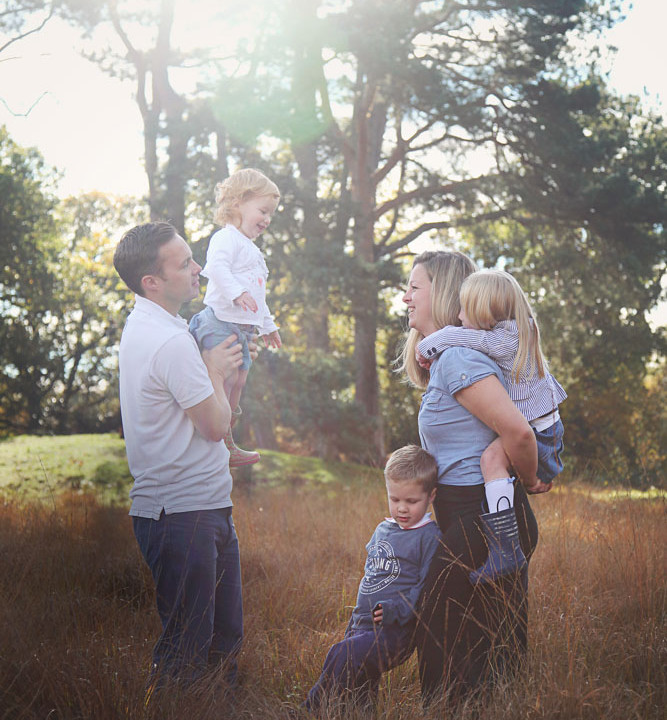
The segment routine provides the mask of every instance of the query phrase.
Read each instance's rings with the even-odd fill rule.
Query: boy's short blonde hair
[[[419,484],[425,492],[430,493],[437,487],[438,475],[438,468],[435,458],[427,451],[416,445],[407,445],[396,450],[389,456],[384,471],[385,481],[400,482],[414,482]]]
[[[274,198],[277,203],[280,199],[280,193],[276,185],[260,171],[252,168],[247,168],[236,171],[226,179],[215,186],[215,201],[217,205],[214,216],[215,222],[223,226],[228,223],[239,226],[241,222],[239,207],[242,203],[254,197],[268,196]]]

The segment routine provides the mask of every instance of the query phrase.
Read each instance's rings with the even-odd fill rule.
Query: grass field
[[[385,514],[384,491],[379,471],[271,453],[235,488],[235,520],[241,544],[244,579],[246,636],[240,664],[244,684],[232,703],[218,677],[210,677],[185,693],[176,691],[144,707],[143,685],[158,625],[150,578],[139,555],[127,515],[127,475],[122,440],[111,436],[81,436],[70,438],[24,438],[0,443],[0,550],[3,568],[0,586],[0,719],[28,719],[197,718],[282,718],[300,701],[317,677],[328,646],[342,636],[363,568],[364,546],[378,520]],[[529,663],[519,682],[498,689],[484,706],[468,706],[455,716],[457,720],[539,718],[627,720],[663,718],[667,700],[666,528],[664,496],[613,493],[570,483],[532,501],[540,526],[541,540],[531,565]],[[376,717],[389,720],[444,717],[441,711],[422,714],[414,658],[384,681]],[[355,718],[355,714],[331,707],[327,718]]]
[[[18,500],[53,502],[55,497],[70,490],[75,494],[93,494],[96,500],[103,504],[113,503],[128,504],[128,494],[132,481],[126,460],[124,440],[116,434],[47,437],[21,436],[0,442],[0,496]],[[236,479],[239,484],[267,487],[284,486],[294,488],[298,487],[317,486],[323,492],[335,492],[347,484],[363,484],[372,479],[382,478],[381,472],[364,466],[345,463],[328,463],[317,458],[295,456],[271,451],[262,451],[262,465],[244,469],[242,476]]]

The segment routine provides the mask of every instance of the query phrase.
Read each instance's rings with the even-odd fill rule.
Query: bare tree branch
[[[390,244],[376,247],[376,260],[385,255],[393,255],[424,233],[434,229],[467,227],[483,221],[490,221],[502,218],[508,216],[509,210],[496,210],[498,211],[488,212],[462,219],[436,221],[428,223],[423,223],[403,237]]]
[[[374,215],[376,220],[389,211],[396,207],[405,205],[414,200],[425,199],[439,195],[443,195],[459,191],[467,186],[472,187],[480,181],[487,178],[489,176],[479,176],[441,185],[430,185],[417,188],[412,191],[398,195],[390,200],[381,205],[375,210]]]
[[[0,46],[0,54],[5,50],[11,45],[29,36],[30,35],[40,31],[46,24],[50,20],[54,13],[53,5],[51,5],[48,14],[45,19],[41,22],[39,26],[20,34],[17,36],[7,41],[4,45]]]
[[[6,101],[2,98],[0,98],[0,102],[4,105],[8,112],[15,117],[27,117],[34,108],[46,95],[50,94],[49,91],[44,91],[32,104],[25,113],[19,113],[12,110]]]

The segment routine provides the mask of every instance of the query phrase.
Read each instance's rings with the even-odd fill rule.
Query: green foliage
[[[91,481],[94,486],[101,491],[110,491],[116,494],[126,493],[133,483],[133,479],[130,473],[126,462],[120,461],[104,461],[97,466],[92,477]]]
[[[540,0],[477,2],[446,7],[439,3],[378,2],[366,0],[333,6],[322,2],[280,4],[267,9],[263,32],[248,38],[238,53],[239,62],[237,75],[223,74],[217,87],[215,104],[219,118],[242,142],[251,143],[268,134],[280,142],[280,165],[289,150],[298,176],[294,220],[286,234],[277,234],[271,248],[282,244],[298,252],[300,263],[284,253],[287,269],[283,286],[271,286],[278,306],[284,299],[289,323],[301,322],[309,356],[313,348],[329,354],[339,313],[352,317],[354,401],[366,417],[364,425],[377,431],[371,441],[377,458],[382,454],[382,424],[391,424],[396,438],[405,436],[394,420],[380,417],[380,408],[400,408],[379,395],[389,387],[376,371],[377,353],[382,350],[384,314],[380,292],[395,275],[394,258],[429,229],[466,227],[486,216],[501,217],[513,213],[521,200],[504,176],[509,166],[536,168],[541,180],[550,166],[549,149],[531,141],[532,123],[541,128],[540,110],[534,96],[546,79],[568,75],[567,46],[571,36],[584,28],[589,33],[607,25],[615,12],[613,5],[566,0],[557,3]],[[472,148],[495,154],[498,165],[475,177],[465,163]]]
[[[277,353],[263,352],[253,367],[242,401],[244,411],[251,421],[258,444],[286,448],[305,454],[314,454],[329,459],[344,458],[368,462],[372,460],[369,454],[372,430],[371,421],[351,399],[349,393],[351,364],[350,359],[338,354],[326,356],[315,349],[304,355],[296,355],[285,349]]]
[[[383,324],[380,340],[379,364],[382,404],[382,413],[387,453],[407,444],[420,444],[418,428],[418,415],[422,392],[410,386],[402,375],[396,373],[396,360],[405,338],[407,324],[404,319],[390,316]]]
[[[139,217],[136,201],[110,199],[95,193],[58,203],[49,191],[55,175],[46,169],[38,152],[17,147],[3,128],[0,132],[0,307],[3,317],[0,335],[0,433],[73,432],[119,428],[115,351],[120,334],[126,297],[110,262],[116,239],[109,235]]]
[[[543,155],[538,166],[525,163],[508,168],[506,185],[522,199],[512,220],[476,228],[470,235],[470,244],[486,265],[504,264],[529,294],[540,321],[544,347],[569,396],[562,408],[566,426],[568,464],[596,479],[622,478],[628,484],[641,487],[664,483],[665,459],[659,450],[660,440],[643,420],[651,404],[665,400],[664,384],[647,384],[651,358],[665,356],[665,332],[651,327],[646,316],[659,300],[667,258],[667,198],[664,180],[667,169],[667,134],[659,118],[641,113],[636,100],[612,98],[592,82],[570,90],[558,84],[542,82],[533,89],[533,112],[516,117],[516,151]]]
[[[37,151],[20,148],[11,139],[3,126],[0,130],[0,309],[4,320],[0,328],[0,366],[4,369],[0,379],[0,428],[33,428],[38,425],[44,398],[49,389],[48,375],[57,372],[57,362],[52,358],[44,330],[53,319],[55,307],[53,298],[57,283],[55,269],[58,246],[53,212],[56,202],[48,188],[53,179]]]

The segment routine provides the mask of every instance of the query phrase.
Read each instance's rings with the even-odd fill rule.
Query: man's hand
[[[259,347],[257,341],[259,336],[255,333],[252,337],[247,339],[249,353],[250,357],[253,362],[257,359],[259,352]]]
[[[383,616],[383,612],[382,605],[379,604],[373,611],[373,622],[377,624],[381,624],[382,622]]]
[[[209,350],[202,350],[202,357],[211,377],[215,374],[222,376],[223,380],[231,376],[234,372],[242,363],[242,348],[235,335],[231,335],[222,342]]]
[[[276,330],[268,334],[262,336],[264,340],[265,344],[267,348],[272,347],[278,349],[282,346],[282,344],[279,332]]]
[[[244,310],[248,310],[253,312],[257,312],[258,308],[257,302],[255,300],[248,291],[244,291],[241,295],[233,300],[234,305],[239,307]]]

